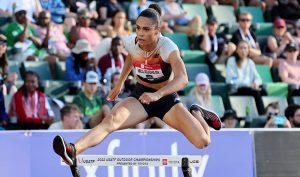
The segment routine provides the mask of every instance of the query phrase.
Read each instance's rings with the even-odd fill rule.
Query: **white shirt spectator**
[[[129,12],[128,17],[130,20],[136,20],[140,13],[144,10],[148,8],[150,4],[154,3],[150,1],[147,1],[144,5],[141,6],[140,7],[138,2],[132,2],[129,8]]]
[[[39,0],[8,0],[9,1],[7,7],[9,9],[4,9],[6,10],[12,14],[14,14],[15,9],[19,9],[21,8],[27,11],[27,17],[31,22],[35,22],[33,15],[34,13],[38,14],[42,9],[41,4],[40,6]],[[3,2],[2,0],[0,4],[4,3]],[[3,0],[6,1],[8,1],[7,0]]]
[[[240,68],[238,67],[236,62],[235,57],[230,57],[228,60],[226,68],[226,82],[228,83],[232,83],[233,81],[235,85],[236,83],[238,87],[244,87],[242,86],[252,87],[250,86],[254,83],[258,83],[260,85],[262,82],[261,78],[256,69],[254,62],[250,59],[245,60],[242,64],[242,67]]]
[[[58,121],[60,122],[56,122],[50,125],[48,129],[49,130],[63,130],[63,128],[64,130],[62,121]]]

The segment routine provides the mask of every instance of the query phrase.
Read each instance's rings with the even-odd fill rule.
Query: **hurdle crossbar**
[[[77,157],[77,165],[80,166],[151,166],[162,167],[160,166],[169,167],[182,167],[182,159],[184,158],[188,158],[188,166],[191,167],[199,167],[201,164],[201,156],[193,156],[189,155],[185,156],[181,156],[161,155],[81,155]],[[67,165],[62,161],[64,160],[60,160],[62,165]]]

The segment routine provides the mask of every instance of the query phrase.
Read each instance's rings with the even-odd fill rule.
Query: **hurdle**
[[[142,166],[147,167],[145,166],[164,167],[180,167],[184,177],[192,177],[192,172],[191,167],[200,167],[201,163],[201,156],[196,156],[188,155],[184,156],[178,155],[180,156],[162,155],[81,155],[77,157],[77,165],[80,166]],[[61,160],[61,165],[66,165],[62,159]]]

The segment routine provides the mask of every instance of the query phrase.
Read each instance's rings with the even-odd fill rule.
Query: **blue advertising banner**
[[[254,177],[254,163],[253,140],[252,135],[247,131],[212,131],[211,136],[212,142],[207,148],[199,150],[189,143],[182,134],[176,131],[162,130],[126,130],[116,132],[108,136],[101,144],[86,151],[84,154],[99,155],[198,155],[202,156],[201,166],[193,169],[193,177]],[[55,135],[59,134],[65,137],[68,142],[74,142],[85,132],[48,132],[44,131],[20,132],[8,132],[2,131],[0,134],[0,145],[1,149],[0,154],[0,177],[70,177],[72,176],[68,167],[60,165],[60,158],[53,152],[52,145],[52,141]],[[182,177],[181,169],[176,167],[94,167],[96,166],[89,167],[81,167],[81,173],[82,177]]]

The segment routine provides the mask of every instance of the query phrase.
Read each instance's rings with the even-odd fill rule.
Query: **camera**
[[[277,127],[283,127],[286,120],[284,116],[276,116],[273,118],[274,120],[275,125],[277,125]]]

